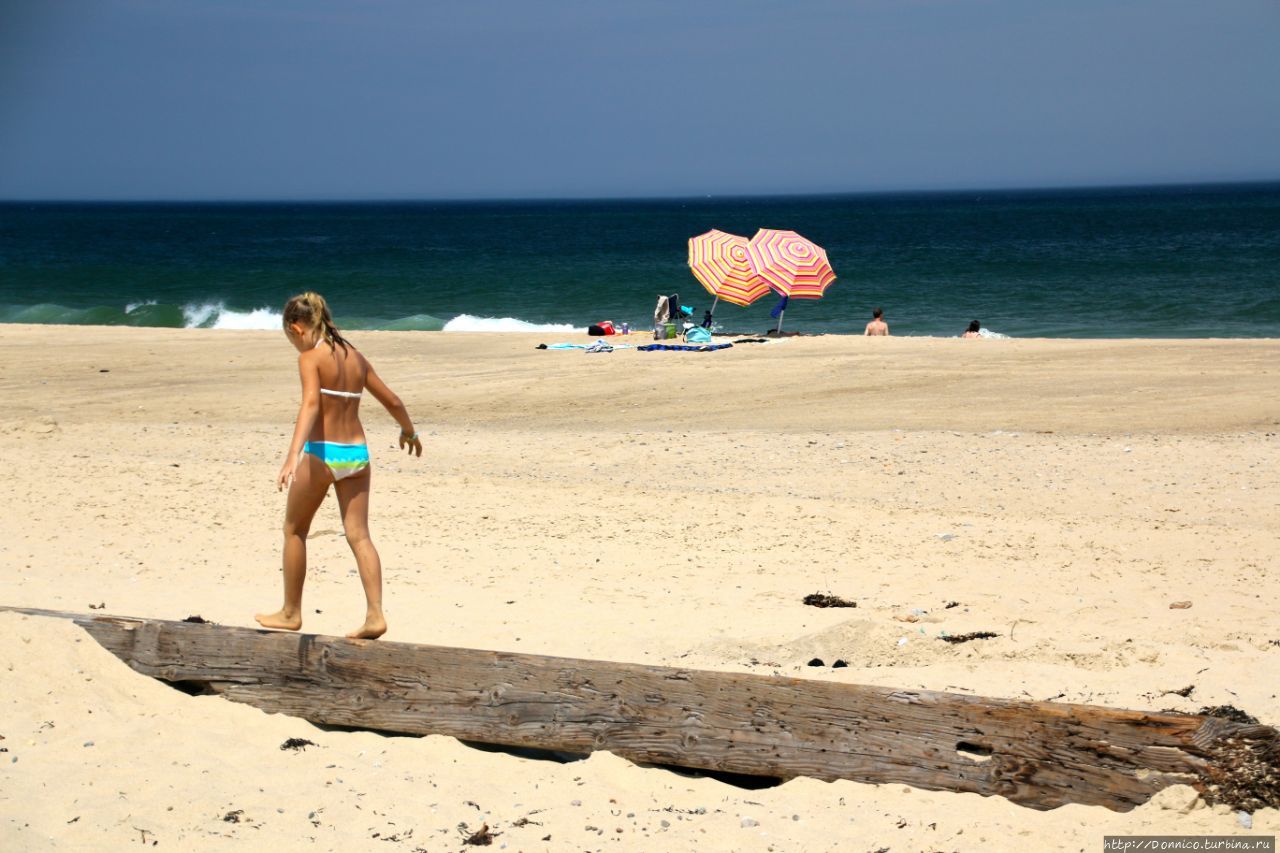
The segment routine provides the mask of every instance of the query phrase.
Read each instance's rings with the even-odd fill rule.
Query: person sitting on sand
[[[314,516],[332,484],[336,494],[348,543],[353,552],[366,598],[366,614],[363,624],[347,637],[375,639],[387,630],[382,607],[381,561],[368,532],[368,512],[371,476],[366,438],[357,413],[362,393],[366,388],[400,425],[399,446],[420,457],[423,448],[404,404],[380,378],[367,359],[339,334],[323,296],[309,291],[290,299],[283,310],[285,335],[299,352],[298,365],[302,388],[302,400],[290,446],[276,482],[279,490],[288,487],[283,546],[284,606],[277,612],[254,616],[263,627],[297,630],[302,626],[302,593],[306,572],[306,539]]]
[[[873,310],[873,320],[866,325],[864,334],[867,336],[890,336],[889,328],[883,319],[883,309],[878,307]]]
[[[967,331],[962,334],[962,338],[980,338],[981,336],[980,330],[982,326],[978,320],[973,320],[969,325]]]

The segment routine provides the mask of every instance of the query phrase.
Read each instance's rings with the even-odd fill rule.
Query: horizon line
[[[62,198],[0,198],[0,204],[270,204],[412,204],[640,202],[817,198],[949,195],[976,193],[1015,194],[1046,192],[1069,192],[1198,189],[1280,185],[1280,177],[1259,179],[1173,182],[987,187],[976,186],[959,188],[854,190],[827,192],[787,192],[663,195],[504,196],[440,197],[411,196],[317,197],[234,197]]]

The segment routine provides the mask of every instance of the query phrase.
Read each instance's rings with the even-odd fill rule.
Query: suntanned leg
[[[323,501],[332,477],[322,462],[309,454],[302,454],[288,493],[284,528],[283,567],[284,591],[284,605],[278,612],[254,615],[257,622],[267,628],[298,630],[302,624],[301,601],[306,572],[306,539],[315,513]]]
[[[345,636],[350,638],[377,639],[388,630],[382,608],[382,579],[380,558],[369,535],[368,518],[371,471],[367,468],[359,474],[336,482],[335,487],[347,540],[353,552],[366,598],[366,614],[362,626]]]

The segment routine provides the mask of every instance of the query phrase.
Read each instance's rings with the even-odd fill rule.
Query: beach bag
[[[701,326],[693,326],[686,330],[684,336],[685,343],[696,344],[705,344],[711,342],[712,336],[709,330]]]

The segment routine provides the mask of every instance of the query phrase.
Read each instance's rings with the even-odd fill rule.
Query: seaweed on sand
[[[964,634],[950,635],[942,635],[938,638],[950,644],[956,644],[968,642],[973,640],[997,638],[999,634],[989,631],[978,631]]]
[[[834,595],[821,593],[813,593],[808,595],[803,600],[803,604],[821,608],[837,607],[848,608],[853,608],[857,607],[856,602],[850,601]]]

